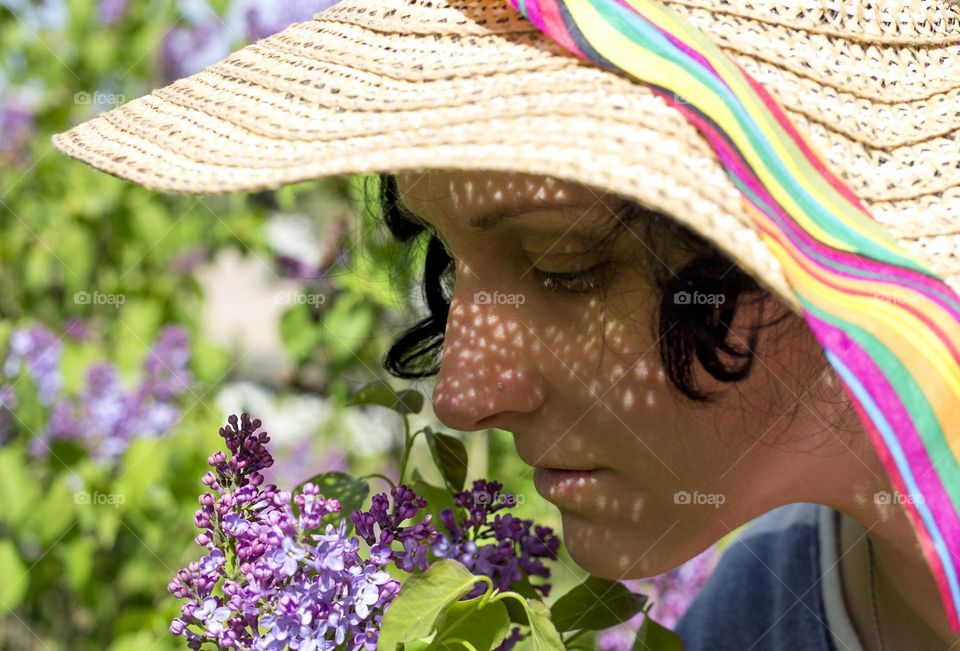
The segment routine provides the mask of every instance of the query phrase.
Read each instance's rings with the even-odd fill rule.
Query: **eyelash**
[[[534,267],[531,270],[535,279],[546,290],[552,293],[563,295],[574,295],[595,293],[603,289],[609,281],[611,262],[607,261],[582,270],[562,273],[547,272]],[[450,257],[449,249],[432,226],[426,226],[427,231],[441,242]]]
[[[538,283],[545,289],[550,292],[569,295],[594,293],[603,289],[609,280],[612,263],[607,261],[583,270],[573,272],[557,273],[546,272],[533,267],[532,272]]]

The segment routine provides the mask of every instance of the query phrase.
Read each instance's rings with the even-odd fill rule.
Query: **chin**
[[[562,536],[563,542],[572,559],[582,568],[593,575],[612,580],[645,578],[664,573],[680,565],[693,556],[681,553],[688,547],[676,539],[677,527],[666,533],[653,527],[643,527],[632,523],[628,526],[588,519],[578,514],[562,513]]]

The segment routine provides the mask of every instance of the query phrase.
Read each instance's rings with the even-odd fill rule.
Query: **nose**
[[[521,312],[513,305],[482,304],[471,300],[472,294],[465,300],[455,294],[451,303],[444,338],[444,349],[433,397],[434,412],[447,427],[463,431],[471,431],[494,427],[509,429],[518,415],[532,413],[542,405],[545,397],[545,383],[530,353],[530,334],[521,320]]]

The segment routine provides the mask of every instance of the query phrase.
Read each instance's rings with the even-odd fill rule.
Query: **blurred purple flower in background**
[[[16,17],[18,22],[27,28],[26,33],[21,34],[31,40],[38,37],[37,32],[49,30],[54,31],[63,30],[69,21],[69,9],[67,0],[0,0],[0,7],[8,8]]]
[[[230,38],[222,23],[215,16],[198,25],[173,28],[166,33],[162,41],[159,58],[160,82],[166,84],[195,73],[227,56],[231,50]]]
[[[337,3],[340,0],[288,0],[284,2],[277,2],[273,0],[253,0],[248,2],[245,14],[247,26],[247,38],[252,41],[260,39],[278,32],[294,23],[309,21],[313,15]]]
[[[0,99],[0,166],[23,164],[27,159],[27,154],[34,137],[35,129],[35,122],[29,106],[21,100],[11,97]]]
[[[308,215],[278,212],[274,212],[269,217],[264,230],[265,237],[274,253],[278,268],[283,277],[312,282],[331,294],[330,270],[335,264],[343,265],[347,263],[348,255],[342,248],[349,229],[348,222],[339,218],[333,218],[323,225],[318,224]]]
[[[105,26],[111,25],[122,18],[128,4],[128,0],[100,0],[98,10],[98,17],[101,24]]]
[[[192,378],[188,368],[190,353],[187,332],[180,326],[169,326],[162,329],[145,357],[140,384],[132,390],[125,389],[116,368],[108,362],[95,363],[87,371],[86,383],[77,399],[62,392],[63,381],[59,367],[63,351],[63,344],[53,333],[40,325],[16,330],[12,333],[3,370],[7,377],[16,377],[23,366],[36,386],[39,402],[52,408],[47,426],[30,441],[29,450],[35,457],[46,454],[52,440],[74,440],[89,448],[93,456],[100,460],[110,460],[122,453],[133,438],[164,435],[174,424],[181,414],[175,401],[189,388]],[[5,408],[9,403],[7,396],[14,400],[13,385],[0,386],[0,400]],[[0,429],[4,426],[0,410]]]
[[[59,365],[63,350],[62,342],[50,331],[42,326],[33,326],[29,328],[15,330],[11,335],[7,355],[3,367],[4,374],[9,378],[22,377],[23,368],[37,388],[39,401],[45,405],[52,405],[62,387],[62,377],[59,369]]]
[[[75,341],[80,343],[92,340],[92,334],[89,323],[85,319],[73,318],[66,321],[64,328],[66,335]]]
[[[245,44],[273,34],[296,22],[307,21],[315,14],[337,3],[333,0],[289,0],[282,2],[271,0],[236,0],[230,4],[222,16],[217,14],[207,4],[188,0],[180,0],[180,10],[189,25],[169,30],[163,40],[160,57],[161,83],[167,83],[191,75],[218,61]]]
[[[713,545],[675,569],[657,576],[645,579],[622,581],[631,591],[645,593],[653,603],[649,612],[654,621],[670,629],[674,629],[682,616],[715,567],[720,555],[718,547]],[[644,615],[641,613],[623,624],[600,633],[597,638],[597,651],[631,651],[637,631],[642,624]]]

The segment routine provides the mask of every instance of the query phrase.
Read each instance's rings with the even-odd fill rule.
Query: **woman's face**
[[[838,408],[821,400],[840,391],[831,375],[822,373],[821,350],[807,329],[791,319],[762,333],[757,348],[760,356],[750,376],[709,405],[696,404],[670,388],[659,361],[656,309],[661,299],[650,284],[643,240],[626,228],[609,250],[590,247],[614,222],[614,196],[550,177],[490,172],[437,171],[401,174],[396,178],[404,206],[438,232],[456,263],[456,278],[434,397],[435,414],[449,427],[463,431],[496,427],[512,432],[520,458],[532,467],[538,492],[561,510],[565,543],[573,558],[590,573],[613,578],[645,577],[671,569],[743,523],[785,502],[826,501],[852,460],[847,440],[836,432]],[[739,311],[732,338],[739,345],[745,343],[753,308]],[[697,366],[697,387],[709,390],[723,388]]]

